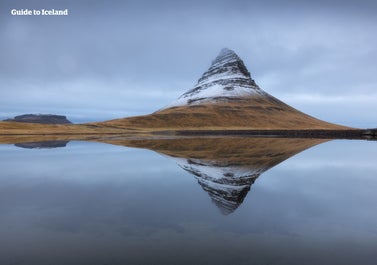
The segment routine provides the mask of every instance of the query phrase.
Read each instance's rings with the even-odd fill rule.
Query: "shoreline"
[[[177,130],[175,133],[180,136],[202,136],[206,135],[229,136],[245,136],[262,137],[266,136],[271,137],[298,138],[310,138],[333,139],[353,139],[357,140],[361,139],[368,140],[377,140],[377,129],[363,129],[341,130],[325,130],[319,129],[317,130]]]
[[[377,141],[377,129],[362,129],[340,130],[326,130],[322,129],[318,130],[248,130],[225,130],[167,130],[143,132],[139,132],[135,131],[121,132],[76,133],[72,132],[60,133],[43,133],[37,134],[33,133],[21,134],[0,134],[0,144],[12,143],[45,141],[58,140],[75,140],[90,141],[114,139],[128,139],[151,140],[168,139],[187,138],[234,137],[277,138],[302,138],[327,139],[368,140]]]

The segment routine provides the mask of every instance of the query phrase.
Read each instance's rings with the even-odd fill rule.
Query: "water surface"
[[[0,145],[0,264],[374,264],[377,259],[377,164],[375,160],[377,153],[376,142],[337,140],[331,141],[296,139],[233,138],[229,139],[212,138],[204,139],[133,141],[111,140],[112,144],[73,141],[65,143],[43,144]]]

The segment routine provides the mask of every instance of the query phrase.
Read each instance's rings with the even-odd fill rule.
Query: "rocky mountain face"
[[[202,76],[198,81],[194,88],[186,92],[170,105],[168,107],[178,106],[183,105],[198,104],[206,102],[215,102],[219,100],[232,100],[246,96],[261,95],[267,95],[266,92],[262,91],[251,77],[251,76],[244,63],[233,50],[225,48],[224,47],[212,63],[210,67]]]
[[[7,119],[3,121],[23,122],[30,123],[53,124],[71,124],[72,122],[67,119],[66,116],[61,115],[45,114],[23,114],[25,115],[20,115],[15,117],[12,119]]]

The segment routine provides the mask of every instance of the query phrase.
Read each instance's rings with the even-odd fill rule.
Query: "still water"
[[[377,142],[341,140],[328,141],[316,140],[247,138],[207,139],[128,141],[115,140],[108,143],[74,141],[30,144],[0,144],[0,264],[185,264],[254,264],[258,265],[285,264],[377,264]]]

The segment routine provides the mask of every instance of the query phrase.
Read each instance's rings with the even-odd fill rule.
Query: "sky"
[[[0,8],[0,119],[27,113],[45,113],[66,115],[73,122],[97,121],[151,113],[167,105],[195,85],[197,81],[223,47],[231,48],[241,57],[257,84],[265,91],[296,108],[320,119],[351,126],[368,128],[377,127],[375,108],[377,101],[377,15],[377,1],[323,1],[248,1],[244,0],[220,1],[139,1],[63,1],[1,0]],[[11,16],[11,9],[68,9],[68,16]]]

